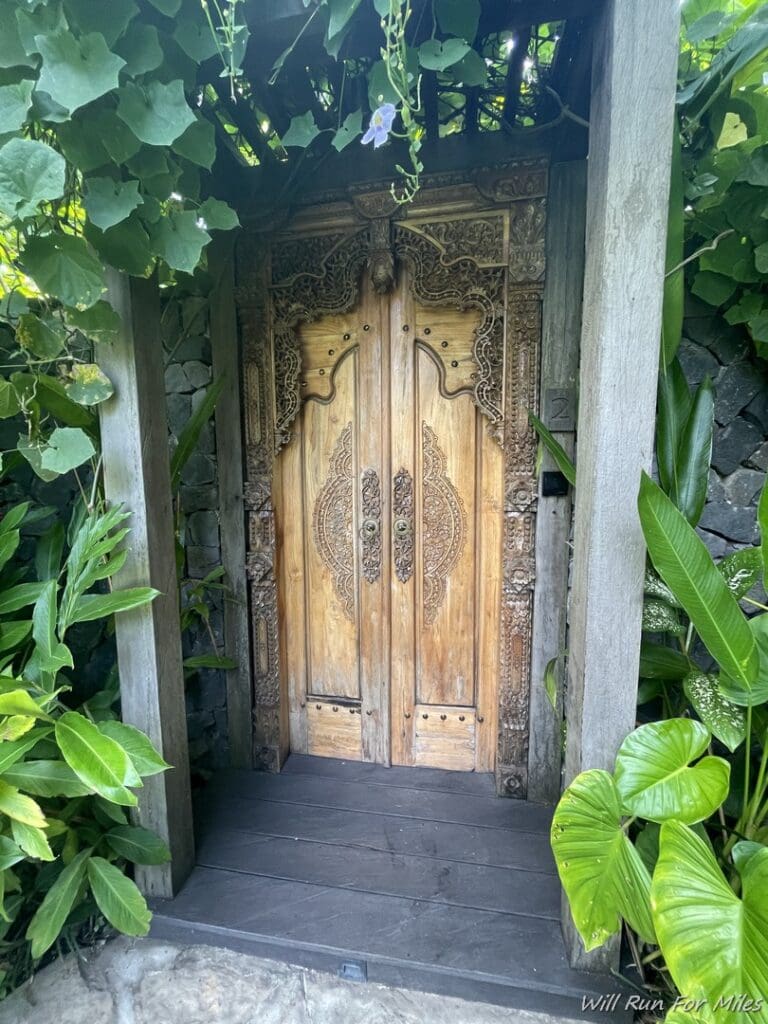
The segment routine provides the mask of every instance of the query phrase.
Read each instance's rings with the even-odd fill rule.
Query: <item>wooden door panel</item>
[[[358,514],[356,496],[358,472],[355,387],[356,353],[351,353],[337,371],[335,397],[328,405],[310,401],[305,406],[302,430],[302,447],[308,639],[308,695],[360,699],[358,633],[359,623],[356,538]]]
[[[475,408],[468,395],[446,400],[440,393],[438,372],[432,357],[416,349],[419,386],[417,409],[419,484],[417,544],[417,561],[421,567],[417,599],[418,634],[416,668],[416,695],[417,703],[469,707],[474,706],[476,495]]]

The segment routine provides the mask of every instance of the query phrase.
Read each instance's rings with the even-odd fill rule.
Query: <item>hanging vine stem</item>
[[[382,17],[381,24],[384,35],[384,46],[380,53],[387,72],[388,80],[400,103],[400,114],[404,130],[403,134],[391,133],[407,140],[410,163],[410,169],[397,163],[396,169],[403,179],[399,192],[395,183],[391,184],[391,193],[394,200],[401,205],[413,201],[421,186],[420,177],[424,167],[418,155],[421,148],[421,129],[416,119],[421,110],[421,75],[415,77],[415,88],[408,70],[408,56],[406,38],[406,27],[412,13],[411,0],[389,0],[388,13]]]
[[[221,77],[228,77],[230,84],[230,95],[233,102],[237,101],[235,83],[241,72],[238,57],[238,50],[244,54],[245,39],[239,38],[248,32],[245,22],[239,22],[237,18],[237,8],[244,0],[206,0],[199,0],[212,36],[223,65],[224,73]],[[215,24],[208,4],[213,4],[219,24]]]

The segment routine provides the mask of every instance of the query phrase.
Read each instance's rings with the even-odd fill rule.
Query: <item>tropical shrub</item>
[[[0,995],[14,987],[63,935],[73,940],[84,923],[100,915],[116,929],[134,936],[147,933],[150,917],[145,900],[127,873],[129,864],[161,864],[170,857],[165,844],[155,834],[131,824],[128,816],[144,778],[169,768],[142,732],[119,721],[115,708],[118,698],[116,676],[106,681],[105,688],[82,702],[75,699],[77,666],[67,636],[78,624],[103,619],[150,602],[157,592],[147,587],[111,589],[110,581],[126,559],[127,514],[119,509],[96,511],[78,507],[66,533],[55,523],[36,544],[35,580],[14,556],[19,550],[22,528],[37,515],[27,502],[11,508],[0,522],[0,972]]]
[[[703,1021],[768,1021],[768,691],[768,607],[749,599],[761,612],[749,619],[739,604],[768,569],[768,485],[760,502],[761,547],[739,551],[716,564],[686,517],[656,483],[644,475],[639,494],[639,513],[651,562],[645,588],[653,604],[653,631],[665,635],[664,642],[644,642],[640,672],[665,692],[665,706],[671,717],[639,726],[620,746],[613,774],[598,769],[582,773],[567,788],[554,814],[552,847],[577,928],[588,950],[600,946],[626,922],[640,978],[651,986],[698,1002]]]

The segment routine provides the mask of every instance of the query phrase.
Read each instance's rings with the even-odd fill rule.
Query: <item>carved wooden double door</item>
[[[253,641],[254,752],[259,763],[278,770],[289,751],[377,762],[496,772],[498,792],[524,797],[526,788],[536,500],[535,443],[527,413],[537,407],[547,176],[546,163],[530,160],[466,177],[449,175],[424,188],[412,206],[397,208],[388,192],[336,192],[318,205],[299,208],[271,239],[245,234],[238,257],[238,312],[243,340],[249,597]]]
[[[501,455],[472,399],[476,365],[472,352],[480,313],[422,306],[412,297],[405,268],[392,291],[380,296],[366,280],[357,305],[348,313],[323,317],[299,328],[303,406],[292,442],[280,457],[281,483],[278,515],[287,665],[291,692],[291,749],[311,754],[464,770],[493,769],[493,705],[496,695],[502,512]]]

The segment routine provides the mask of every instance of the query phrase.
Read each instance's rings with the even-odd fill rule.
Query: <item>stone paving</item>
[[[330,975],[207,946],[188,947],[155,941],[118,938],[80,960],[72,955],[45,968],[28,984],[0,1004],[0,1024],[574,1024],[565,1019],[377,985],[345,982]]]

